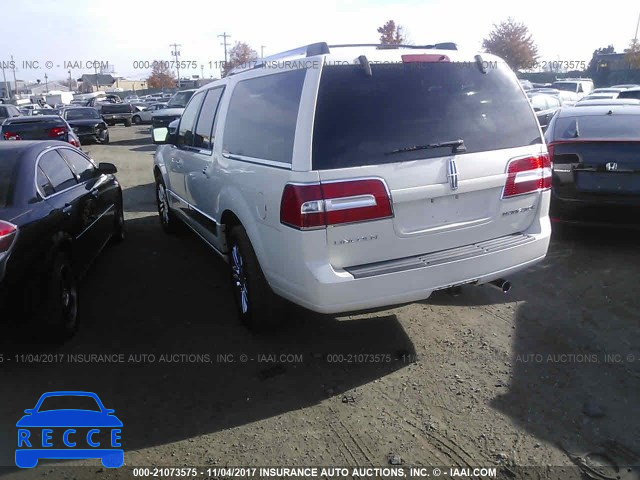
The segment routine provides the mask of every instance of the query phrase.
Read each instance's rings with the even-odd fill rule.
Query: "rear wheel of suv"
[[[156,177],[156,199],[159,217],[161,225],[165,233],[171,234],[176,232],[178,227],[177,220],[169,207],[168,193],[165,184],[161,177]]]
[[[244,227],[238,225],[232,228],[228,238],[228,243],[230,255],[230,270],[231,286],[233,290],[238,315],[243,324],[253,331],[264,331],[274,328],[282,321],[285,305],[284,300],[277,296],[271,289],[264,275]]]
[[[137,116],[132,117],[132,122],[137,125],[141,123],[141,119],[140,116],[136,115]]]

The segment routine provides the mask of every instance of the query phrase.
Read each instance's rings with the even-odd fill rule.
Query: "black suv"
[[[127,127],[132,126],[132,118],[134,111],[134,106],[128,103],[113,103],[115,104],[106,103],[101,106],[101,114],[103,119],[110,127],[118,123],[123,123]]]

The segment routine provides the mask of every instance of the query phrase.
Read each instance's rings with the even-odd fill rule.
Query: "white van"
[[[554,88],[560,90],[569,91],[577,94],[581,98],[586,95],[590,94],[594,89],[594,84],[592,79],[586,78],[566,78],[557,80],[553,83],[551,88]]]
[[[282,297],[319,313],[340,313],[421,300],[436,290],[491,282],[508,291],[507,277],[544,259],[552,232],[548,215],[552,171],[548,153],[535,114],[515,75],[503,60],[490,55],[458,52],[451,43],[426,47],[400,46],[330,46],[323,42],[268,58],[199,89],[190,99],[173,134],[165,126],[153,130],[158,146],[153,166],[160,223],[167,233],[184,223],[230,263],[230,278],[240,319],[258,329],[278,317],[274,308]]]

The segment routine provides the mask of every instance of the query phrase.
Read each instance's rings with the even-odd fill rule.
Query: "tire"
[[[111,122],[107,122],[108,126],[115,126],[116,124],[115,122],[109,121]]]
[[[71,337],[77,329],[78,319],[78,307],[79,303],[78,286],[69,257],[65,252],[57,252],[54,257],[48,277],[42,305],[43,309],[39,317],[43,324],[41,331],[43,338],[53,339],[57,341],[63,341]]]
[[[264,275],[244,227],[236,226],[231,229],[228,238],[228,243],[230,254],[230,280],[238,315],[242,323],[251,330],[257,332],[264,332],[276,328],[282,322],[284,311],[284,300],[277,296],[271,289]]]
[[[178,230],[178,221],[174,214],[171,210],[169,206],[168,193],[164,182],[161,177],[156,177],[156,199],[159,217],[162,228],[166,234],[175,234]]]
[[[124,126],[127,127],[131,127],[132,123],[133,122],[129,119],[124,121]]]
[[[104,133],[103,137],[100,141],[101,144],[109,144],[110,139],[108,130],[107,129]]]
[[[133,124],[138,125],[142,123],[141,120],[141,118],[137,115],[133,117],[132,116],[132,120]]]
[[[120,243],[124,241],[125,237],[125,224],[123,208],[122,199],[117,207],[114,225],[114,229],[112,239],[114,243]]]

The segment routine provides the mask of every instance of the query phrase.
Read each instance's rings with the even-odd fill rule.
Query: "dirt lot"
[[[510,279],[514,286],[508,296],[490,287],[468,287],[457,297],[441,291],[426,301],[364,315],[334,318],[296,309],[283,330],[273,335],[253,336],[235,318],[224,263],[193,235],[164,236],[156,218],[152,171],[153,151],[146,127],[112,127],[110,146],[85,146],[95,160],[116,163],[125,196],[127,241],[104,252],[83,284],[81,302],[82,325],[76,337],[58,348],[35,345],[8,334],[1,340],[0,462],[3,478],[127,478],[132,472],[102,469],[98,461],[79,462],[93,467],[82,470],[47,462],[30,471],[14,468],[15,422],[48,390],[82,390],[96,392],[124,423],[123,440],[126,466],[388,466],[400,462],[404,466],[499,467],[499,478],[640,478],[640,234],[616,231],[577,231],[555,236],[545,262]],[[124,354],[122,363],[82,362],[68,354]],[[41,364],[19,354],[54,352],[65,361]]]

